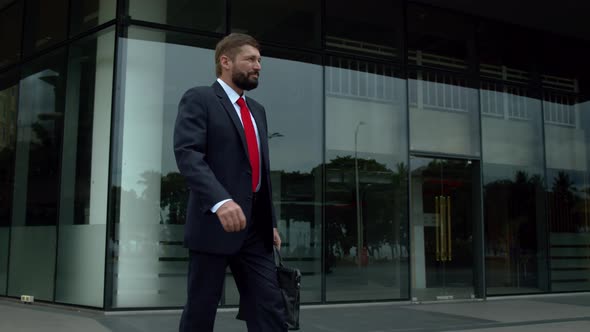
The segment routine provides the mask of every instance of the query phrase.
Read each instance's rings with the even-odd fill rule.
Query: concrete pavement
[[[465,331],[506,332],[510,331],[535,332],[563,331],[572,332],[590,331],[590,294],[585,293],[562,295],[549,295],[505,298],[493,298],[485,301],[453,302],[417,304],[406,302],[315,306],[303,306],[301,316],[302,332],[389,332],[410,331],[414,332],[455,331]],[[41,304],[26,305],[12,299],[0,298],[0,332],[24,332],[35,331],[58,332],[176,332],[180,315],[180,310],[168,311],[123,312],[109,313],[70,307]],[[246,331],[245,324],[234,319],[237,310],[231,309],[220,309],[217,316],[215,331],[225,332]]]

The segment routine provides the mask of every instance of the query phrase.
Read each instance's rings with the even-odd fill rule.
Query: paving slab
[[[582,320],[583,321],[561,322],[548,323],[542,324],[520,325],[504,327],[487,328],[479,329],[457,330],[455,331],[466,332],[559,332],[590,331],[590,321]]]
[[[553,303],[531,300],[507,300],[505,301],[489,301],[456,303],[416,305],[411,309],[422,311],[461,316],[507,323],[546,320],[558,320],[590,317],[590,311],[588,307],[576,305],[557,303]]]
[[[0,302],[0,331],[5,332],[21,332],[38,331],[42,330],[47,331],[80,332],[82,327],[85,332],[112,332],[100,323],[93,317],[77,313],[70,314],[66,311],[57,313],[53,310],[46,310],[34,308],[30,305],[15,303],[4,304]]]
[[[556,303],[567,304],[590,307],[590,295],[570,295],[568,296],[557,296],[539,297],[536,301],[551,303]]]
[[[384,303],[367,303],[339,305],[304,306],[301,312],[302,332],[422,332],[467,331],[502,332],[510,331],[537,332],[552,331],[585,332],[590,331],[590,307],[585,302],[589,297],[579,296],[553,298],[520,299],[422,304],[412,304],[408,302]],[[12,299],[0,298],[0,332],[26,332],[33,331],[58,332],[177,332],[181,310],[163,311],[116,312],[105,313],[101,311],[38,303],[26,305]],[[244,322],[235,319],[236,309],[220,309],[217,314],[215,328],[215,332],[238,332],[247,330]]]

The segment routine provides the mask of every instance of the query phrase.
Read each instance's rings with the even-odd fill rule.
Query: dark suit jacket
[[[253,226],[251,181],[252,174],[243,127],[234,107],[220,84],[216,82],[210,87],[196,87],[187,91],[180,101],[174,134],[174,150],[177,164],[181,174],[186,178],[190,193],[187,208],[187,218],[185,226],[185,246],[192,250],[220,254],[232,254],[238,252],[247,234],[248,228]],[[273,233],[271,228],[276,227],[276,219],[271,199],[272,195],[270,182],[269,165],[268,131],[264,107],[248,96],[246,101],[256,123],[260,140],[261,166],[262,172],[260,189],[258,193],[255,226],[260,233],[268,249],[272,250]],[[242,231],[230,233],[224,231],[217,215],[209,211],[215,204],[227,198],[233,199],[242,209],[247,219],[247,228]]]

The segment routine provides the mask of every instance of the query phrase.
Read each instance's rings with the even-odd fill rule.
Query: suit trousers
[[[222,292],[226,268],[229,265],[240,294],[240,319],[246,320],[247,327],[249,332],[278,332],[287,331],[285,306],[278,285],[276,270],[272,251],[265,247],[262,239],[252,224],[247,231],[248,235],[241,249],[234,255],[220,255],[190,251],[188,278],[187,299],[182,315],[179,332],[213,331],[216,312]]]

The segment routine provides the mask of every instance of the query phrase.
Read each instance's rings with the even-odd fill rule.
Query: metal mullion
[[[14,192],[16,172],[16,143],[18,140],[19,129],[18,122],[19,117],[21,114],[20,106],[21,86],[20,81],[21,83],[22,67],[21,62],[23,57],[24,51],[23,52],[24,38],[25,16],[27,5],[27,0],[23,0],[22,13],[21,29],[20,52],[20,57],[15,64],[3,69],[0,74],[9,74],[13,67],[16,72],[17,84],[18,88],[17,103],[15,137],[15,150],[13,159],[12,186],[12,204],[10,218],[8,240],[8,254],[6,276],[6,296],[9,296],[10,274],[10,268],[12,240],[12,234],[14,210]],[[14,2],[15,6],[18,2]]]
[[[321,261],[321,266],[320,270],[321,276],[320,303],[327,303],[327,282],[326,278],[327,270],[327,260],[328,256],[327,251],[329,249],[326,244],[330,235],[328,232],[326,225],[326,192],[327,187],[326,164],[326,101],[326,82],[325,78],[326,74],[326,68],[325,63],[327,57],[331,62],[334,58],[333,57],[323,56],[322,59],[322,69],[323,73],[322,78],[323,89],[322,94],[322,122],[322,154],[321,158],[320,201],[321,204],[320,219],[322,244],[321,249],[322,256],[320,257]],[[339,80],[339,87],[342,81]],[[323,1],[324,7],[325,5],[325,1]],[[335,71],[332,68],[331,71]]]
[[[53,292],[53,298],[51,302],[55,303],[56,301],[57,278],[58,268],[59,236],[61,213],[62,205],[61,207],[62,179],[63,181],[62,174],[64,149],[65,123],[62,123],[61,134],[61,145],[59,149],[58,169],[60,170],[58,177],[57,175],[58,180],[57,197],[58,201],[56,205],[57,214],[55,234],[56,245],[55,250],[54,269]],[[70,43],[65,48],[65,56],[61,61],[64,66],[65,71],[63,80],[65,85],[64,89],[63,114],[65,118],[67,95],[68,93],[67,89],[68,73],[70,49]]]
[[[59,163],[58,192],[57,197],[58,201],[57,205],[56,236],[56,241],[54,265],[53,294],[52,302],[56,303],[57,283],[58,275],[59,239],[62,209],[61,202],[62,182],[63,180],[62,175],[64,148],[65,144],[64,141],[66,126],[65,128],[65,121],[62,122],[61,135],[61,142]],[[65,70],[64,79],[65,85],[64,90],[63,113],[64,119],[67,109],[68,81],[69,73],[70,51],[71,45],[74,43],[69,40],[71,24],[71,12],[72,0],[68,0],[68,4],[66,24],[66,35],[65,42],[67,43],[65,54],[65,64],[64,68]]]
[[[329,65],[330,77],[330,91],[334,91],[334,84],[336,71],[341,71],[341,69],[332,65],[333,60],[339,60],[322,53],[321,59],[322,81],[322,104],[321,115],[322,119],[321,166],[321,173],[319,181],[320,187],[319,191],[320,195],[319,199],[320,205],[320,219],[319,221],[321,229],[320,266],[320,303],[326,303],[326,281],[327,251],[328,249],[326,245],[328,237],[326,226],[325,208],[326,204],[325,195],[327,182],[325,173],[326,157],[326,107],[325,103],[326,97],[326,72]],[[320,45],[322,50],[326,50],[326,22],[325,18],[326,12],[326,0],[321,0],[321,18]],[[340,90],[341,80],[338,80],[337,84]]]
[[[543,280],[543,276],[547,278],[547,286],[544,292],[551,292],[552,287],[551,278],[552,280],[551,263],[551,249],[550,236],[551,230],[549,220],[548,202],[547,195],[544,193],[542,200],[541,207],[542,211],[541,212],[545,219],[540,222],[544,222],[545,248],[545,267],[546,269],[545,276],[538,275],[539,280]],[[541,130],[541,141],[543,166],[543,183],[546,188],[547,184],[547,173],[546,132],[545,128],[546,124],[545,115],[544,89],[541,87],[540,91],[535,91],[536,93],[532,95],[537,96],[541,102],[540,108]],[[535,228],[539,228],[539,216],[536,216],[535,224]],[[537,87],[542,86],[542,79],[540,75],[536,77],[540,79],[537,83]],[[540,207],[535,208],[535,214],[536,214]],[[537,256],[539,252],[539,248],[537,248]],[[537,241],[541,242],[539,238]],[[536,237],[538,233],[534,235]]]
[[[121,90],[117,87],[120,82],[121,68],[124,50],[121,43],[121,38],[127,37],[127,33],[128,27],[126,23],[127,4],[127,0],[118,0],[116,10],[116,23],[115,27],[113,73],[111,87],[111,110],[110,133],[108,169],[107,176],[108,185],[107,200],[107,214],[105,238],[105,259],[104,268],[103,311],[113,310],[112,302],[114,270],[109,257],[111,253],[109,245],[112,233],[112,243],[116,243],[114,234],[115,226],[115,221],[119,216],[114,214],[115,207],[118,203],[114,203],[114,199],[120,199],[120,194],[114,193],[110,188],[114,188],[114,164],[118,159],[112,155],[120,153],[116,148],[117,141],[116,124],[119,123],[117,116],[117,107],[120,96]]]
[[[226,7],[225,10],[225,21],[226,19],[225,26],[225,34],[228,35],[231,33],[231,26],[232,28],[231,20],[231,16],[232,0],[225,0]]]
[[[8,231],[8,243],[6,269],[6,279],[5,290],[4,294],[8,296],[9,285],[10,281],[10,273],[11,249],[12,235],[14,208],[13,209],[14,201],[14,189],[15,185],[16,163],[16,147],[18,139],[18,120],[20,113],[20,102],[17,102],[17,108],[16,113],[14,118],[16,126],[15,130],[14,145],[14,152],[12,160],[12,166],[11,173],[12,177],[11,200],[11,206],[9,218]],[[16,79],[17,93],[16,100],[20,101],[21,88],[20,85],[21,69],[19,68],[14,70],[14,74]],[[10,72],[7,73],[9,76]]]

